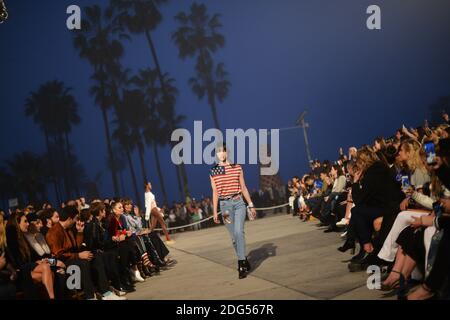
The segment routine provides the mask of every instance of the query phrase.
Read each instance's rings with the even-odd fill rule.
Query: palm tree
[[[82,30],[77,32],[74,41],[75,48],[79,51],[80,57],[87,59],[94,69],[94,74],[91,78],[96,81],[96,85],[91,89],[91,93],[94,95],[96,104],[101,108],[108,151],[109,158],[112,165],[111,174],[115,195],[119,193],[117,174],[115,167],[114,155],[111,144],[108,112],[117,100],[118,86],[114,83],[108,85],[109,76],[119,69],[118,62],[123,55],[123,47],[118,38],[126,38],[126,35],[122,34],[120,26],[114,23],[114,8],[110,7],[103,11],[99,6],[95,5],[89,7],[85,7],[83,16],[88,18],[82,21],[83,26]]]
[[[199,61],[196,68],[197,77],[193,77],[189,79],[189,83],[193,91],[201,101],[205,95],[212,112],[215,125],[217,129],[220,129],[217,113],[216,100],[217,99],[222,103],[228,94],[231,84],[227,79],[228,74],[225,70],[223,63],[219,63],[216,67],[209,55],[199,56]]]
[[[50,147],[51,143],[50,138],[57,141],[63,155],[64,173],[63,173],[66,197],[70,194],[71,189],[69,174],[67,168],[67,162],[70,168],[70,151],[69,134],[73,126],[80,124],[80,118],[78,114],[78,107],[75,99],[71,94],[71,88],[66,87],[63,82],[55,80],[41,85],[37,92],[31,92],[29,98],[27,98],[25,106],[25,114],[32,117],[35,123],[39,125],[44,134],[45,138],[47,151],[49,158],[51,170],[50,174],[54,184],[56,197],[59,203],[60,195],[56,181],[54,155],[51,151]]]
[[[162,20],[162,16],[159,10],[159,5],[167,3],[167,0],[137,0],[133,1],[121,0],[111,0],[110,2],[112,7],[116,8],[119,12],[116,18],[119,24],[127,28],[130,33],[135,34],[144,34],[147,40],[155,67],[164,99],[170,100],[170,89],[165,86],[164,76],[162,72],[154,43],[151,36],[151,31],[155,30]],[[183,162],[182,164],[177,166],[177,176],[181,175],[182,186],[185,197],[190,197],[190,194],[188,186],[188,180],[186,170]],[[169,123],[169,130],[172,131],[176,129],[176,123]],[[175,141],[170,143],[175,146]]]
[[[186,117],[175,114],[175,110],[176,98],[178,94],[178,90],[174,84],[175,80],[166,73],[162,76],[167,95],[165,95],[162,89],[158,84],[158,70],[149,68],[139,70],[138,74],[129,81],[143,92],[145,96],[146,103],[150,111],[150,117],[145,123],[144,136],[146,144],[151,145],[153,150],[158,174],[165,203],[168,203],[168,199],[161,167],[158,147],[167,145],[171,135],[172,127],[181,127],[181,123]],[[177,175],[179,175],[178,167],[177,165]],[[181,185],[179,185],[181,190],[182,193]]]
[[[177,31],[172,34],[172,38],[178,46],[180,58],[192,57],[198,54],[202,55],[215,53],[219,48],[223,48],[225,44],[225,37],[217,31],[222,27],[219,14],[214,14],[211,18],[207,12],[207,7],[203,4],[198,4],[194,2],[190,8],[189,14],[182,12],[178,13],[175,17],[175,20],[179,22],[181,26]]]
[[[222,27],[219,14],[214,14],[211,18],[207,12],[207,7],[203,4],[192,3],[189,14],[181,12],[175,16],[175,20],[180,23],[180,27],[171,35],[178,48],[180,58],[192,57],[197,55],[196,71],[197,77],[189,80],[192,89],[200,100],[206,95],[213,115],[213,120],[216,128],[220,130],[220,126],[217,115],[216,104],[216,97],[221,103],[226,98],[231,83],[226,78],[227,74],[223,63],[219,63],[216,68],[211,55],[224,46],[225,40],[224,36],[217,30]]]
[[[127,160],[122,148],[119,144],[115,143],[113,143],[113,147],[114,157],[115,162],[114,166],[118,173],[120,182],[120,195],[126,195],[127,193],[126,189],[124,184],[123,173],[126,169],[127,165]],[[106,161],[108,168],[112,167],[110,160],[107,156]]]
[[[133,151],[136,147],[135,141],[132,137],[129,129],[124,122],[116,120],[116,122],[118,125],[114,131],[112,136],[118,143],[123,149],[121,152],[125,153],[128,163],[132,180],[136,200],[138,203],[140,199],[136,176],[132,160],[131,155]]]
[[[2,201],[2,203],[7,203],[7,200],[16,194],[16,190],[13,190],[13,181],[12,177],[9,173],[6,168],[2,167],[0,167],[0,193]]]
[[[118,119],[126,124],[130,130],[130,136],[137,148],[142,172],[142,176],[145,182],[147,179],[147,171],[145,167],[145,163],[144,156],[145,152],[142,133],[142,130],[150,117],[150,109],[147,107],[144,94],[139,90],[125,90],[123,94],[123,98],[119,108],[116,112],[117,112]]]
[[[26,196],[28,203],[32,203],[38,200],[46,199],[46,184],[48,181],[48,171],[42,158],[35,154],[28,152],[22,152],[24,153],[17,154],[11,159],[6,161],[7,169],[11,177],[12,186],[11,186],[12,190],[16,190],[18,193]]]

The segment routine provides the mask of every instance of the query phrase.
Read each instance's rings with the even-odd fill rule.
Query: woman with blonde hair
[[[406,166],[409,172],[409,180],[410,184],[414,191],[420,192],[422,193],[424,185],[430,182],[431,178],[429,173],[425,164],[425,153],[420,143],[414,140],[407,140],[401,143],[398,155],[397,160]],[[407,209],[409,205],[409,200],[407,197],[401,204],[400,209],[403,211]]]
[[[16,298],[16,290],[15,286],[13,282],[16,277],[16,272],[14,268],[11,264],[9,255],[7,253],[7,248],[5,224],[4,217],[2,213],[0,213],[0,300],[12,300]]]

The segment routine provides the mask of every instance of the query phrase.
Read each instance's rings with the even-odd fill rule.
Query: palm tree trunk
[[[177,178],[178,186],[179,187],[180,199],[182,199],[184,198],[182,182],[181,183],[180,168],[181,168],[180,165],[175,165]]]
[[[184,163],[181,163],[180,166],[180,171],[183,184],[184,196],[184,200],[185,202],[188,197],[190,199],[191,197],[190,192],[188,186],[188,180],[186,170]]]
[[[213,117],[213,119],[215,126],[219,131],[220,129],[219,121],[218,119],[217,110],[215,102],[215,99],[213,95],[209,100],[210,105]]]
[[[136,200],[135,200],[138,204],[140,199],[136,177],[133,165],[130,152],[127,147],[126,152],[127,158],[130,171],[132,179],[135,194]]]
[[[165,86],[164,81],[159,62],[155,48],[151,37],[150,32],[147,28],[145,32],[146,37],[149,45],[155,66],[157,70],[158,76],[163,94],[166,98],[167,100],[168,95]],[[190,196],[186,171],[184,164],[183,162],[180,166],[180,172],[182,177],[183,185],[184,198]],[[176,142],[171,142],[172,146],[174,146]],[[174,128],[170,128],[171,131]]]
[[[119,171],[120,188],[121,195],[126,195],[127,193],[125,189],[123,176],[123,172],[121,171]]]
[[[44,131],[46,146],[50,164],[50,172],[51,178],[54,188],[57,203],[60,204],[61,202],[60,194],[58,188],[56,180],[56,175],[54,166],[54,162],[52,153],[50,149],[50,144],[48,132],[46,130]]]
[[[138,151],[141,168],[143,180],[146,181],[147,181],[147,177],[146,172],[144,154],[145,152],[143,144],[141,140],[141,138],[139,138],[139,140],[137,144],[138,148]]]
[[[102,109],[103,123],[104,121],[105,136],[107,141],[108,155],[110,160],[111,166],[111,172],[113,184],[114,192],[114,196],[118,196],[119,194],[118,182],[117,177],[117,173],[115,169],[115,163],[114,158],[111,141],[109,132],[110,132],[107,112],[105,108],[100,108]]]
[[[62,134],[60,132],[55,138],[55,146],[59,146],[60,150],[60,154],[62,158],[63,171],[62,174],[64,190],[64,194],[67,201],[70,197],[69,190],[67,174],[67,165],[66,160],[65,151]]]
[[[68,164],[68,172],[70,192],[75,191],[76,195],[74,196],[79,197],[81,196],[77,182],[75,178],[75,173],[73,170],[73,168],[71,156],[71,147],[68,134],[69,133],[65,132],[65,139],[66,149]]]
[[[160,182],[161,188],[162,191],[165,204],[167,205],[169,204],[168,201],[167,193],[165,188],[164,177],[163,177],[159,158],[158,147],[156,143],[153,143],[153,147],[154,155],[156,163],[157,171]]]

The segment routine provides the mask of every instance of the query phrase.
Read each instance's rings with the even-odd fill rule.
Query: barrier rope
[[[204,222],[209,220],[213,219],[213,216],[211,216],[209,217],[193,223],[181,226],[175,227],[167,228],[168,231],[181,229],[193,226]],[[289,205],[289,203],[285,203],[285,204],[274,206],[269,207],[253,208],[257,211],[268,210],[275,209],[287,206]],[[162,231],[162,228],[157,228],[153,230],[156,231]],[[221,215],[221,213],[219,210],[218,215]]]

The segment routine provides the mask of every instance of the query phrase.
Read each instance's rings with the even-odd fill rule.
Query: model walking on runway
[[[218,160],[218,164],[210,170],[210,177],[213,194],[213,214],[214,222],[218,224],[219,221],[217,209],[219,204],[222,215],[222,219],[231,236],[233,245],[238,258],[238,263],[239,279],[245,278],[251,267],[246,257],[245,233],[244,227],[247,211],[247,207],[243,200],[245,198],[248,204],[248,209],[250,209],[252,219],[256,217],[256,212],[249,193],[245,184],[243,171],[240,165],[236,164],[230,164],[227,159],[226,145],[221,145],[215,149]]]
[[[156,201],[155,196],[152,192],[152,186],[150,182],[145,182],[145,209],[146,207],[145,215],[145,219],[149,224],[152,231],[153,231],[159,222],[164,233],[166,238],[166,244],[171,244],[175,242],[171,239],[165,223],[164,218],[164,213],[162,209],[158,207]]]

